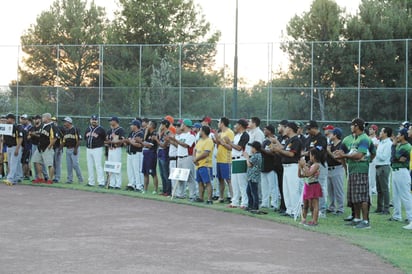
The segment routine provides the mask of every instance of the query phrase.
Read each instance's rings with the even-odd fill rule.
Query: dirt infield
[[[211,209],[112,195],[42,187],[18,186],[10,187],[0,184],[0,273],[261,273],[308,273],[400,273],[399,270],[384,262],[378,257],[339,239],[281,224],[240,215],[221,212]]]

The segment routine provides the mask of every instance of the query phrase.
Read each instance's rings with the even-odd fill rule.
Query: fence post
[[[408,49],[409,42],[407,38],[405,41],[406,46],[405,53],[405,121],[408,121],[408,80],[409,60],[409,47]]]
[[[179,118],[182,119],[182,44],[179,44]]]
[[[312,40],[311,45],[311,94],[310,111],[310,120],[313,120],[313,116],[314,92],[314,43]]]
[[[21,48],[20,44],[17,48],[17,69],[16,88],[16,115],[20,114],[19,113],[19,71],[20,53],[20,46]]]
[[[138,116],[141,117],[142,117],[141,104],[142,86],[142,45],[140,45],[139,54],[139,97],[138,108],[139,108],[138,112]]]

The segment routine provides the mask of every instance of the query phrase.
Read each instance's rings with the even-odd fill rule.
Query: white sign
[[[107,172],[116,173],[120,173],[121,171],[121,162],[117,162],[105,161],[104,167],[104,171]]]
[[[190,169],[178,168],[172,168],[168,179],[172,180],[183,181],[187,181],[190,173]]]
[[[11,124],[0,124],[0,134],[3,135],[9,135],[11,136],[13,132],[13,125]]]

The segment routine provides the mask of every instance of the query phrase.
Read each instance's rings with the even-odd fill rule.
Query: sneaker
[[[104,186],[106,185],[100,185],[97,187],[102,188],[106,187]]]
[[[3,183],[7,185],[11,186],[14,184],[12,182],[6,179],[7,180],[3,180]]]
[[[403,225],[403,229],[412,230],[412,223],[411,221],[408,225],[404,226]]]
[[[359,222],[355,227],[354,225],[354,228],[361,229],[370,229],[371,227],[369,222],[367,221],[363,221]]]
[[[157,194],[157,191],[153,191],[152,194],[155,195]]]
[[[88,183],[88,184],[85,185],[89,187],[94,187],[94,185],[92,185]]]
[[[28,176],[24,176],[24,180],[30,180],[30,177]]]
[[[128,185],[125,190],[128,191],[133,191],[136,189],[132,186]]]
[[[344,221],[349,221],[349,222],[353,220],[355,218],[351,215],[347,216],[349,217],[344,218]]]
[[[52,179],[53,183],[58,183],[60,181],[57,179],[53,179],[53,181]]]
[[[362,220],[354,220],[353,218],[353,220],[345,224],[347,226],[352,226],[353,227],[358,225]]]
[[[389,221],[393,221],[397,222],[401,221],[401,220],[393,218],[394,217],[391,217],[387,220]]]
[[[74,182],[70,181],[67,181],[66,184],[72,184]]]
[[[115,190],[121,190],[121,187],[114,187]]]
[[[319,213],[318,217],[321,218],[326,218],[326,213],[324,212],[319,212]]]
[[[37,184],[44,183],[45,181],[46,180],[39,178],[34,179],[36,180],[32,180],[32,183]]]
[[[201,203],[205,202],[204,201],[204,200],[200,198],[196,198],[192,201],[196,202]]]
[[[318,225],[318,224],[312,221],[309,222],[303,226],[314,227]]]
[[[205,203],[208,205],[213,205],[213,201],[211,200],[209,200]]]
[[[50,185],[53,184],[52,180],[48,180],[43,183],[48,184]]]

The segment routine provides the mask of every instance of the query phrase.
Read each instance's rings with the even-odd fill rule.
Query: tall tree
[[[347,76],[344,69],[343,43],[333,41],[339,41],[343,38],[345,21],[343,15],[343,11],[334,0],[314,0],[309,11],[304,13],[300,16],[296,15],[289,22],[286,28],[287,32],[286,41],[281,45],[281,49],[289,55],[290,63],[290,71],[295,85],[302,87],[312,87],[312,81],[311,77],[313,65],[313,78],[314,94],[319,106],[314,118],[326,119],[327,107],[327,101],[332,98],[336,92],[336,87],[339,87],[342,82],[346,81]]]
[[[62,86],[61,92],[67,96],[68,100],[75,100],[82,96],[82,92],[75,89],[79,87],[93,87],[98,80],[99,58],[99,48],[95,45],[105,42],[106,19],[104,9],[95,5],[94,1],[80,0],[56,0],[47,11],[42,12],[37,18],[36,23],[29,28],[21,38],[22,49],[25,54],[23,61],[24,65],[20,69],[20,85]],[[53,95],[48,91],[48,100],[53,100]]]

